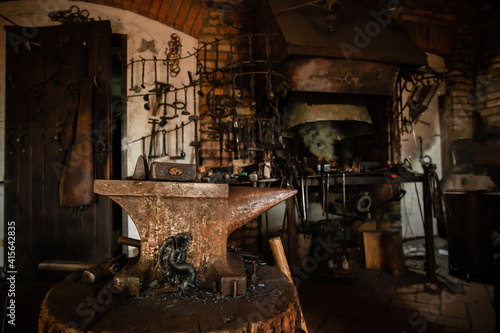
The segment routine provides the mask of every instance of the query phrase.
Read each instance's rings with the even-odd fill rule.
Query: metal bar
[[[432,202],[430,184],[430,166],[423,164],[424,175],[423,176],[423,181],[422,188],[423,186],[424,210],[424,222],[425,244],[425,255],[426,259],[425,263],[425,267],[427,278],[431,280],[436,280],[435,265],[434,240],[433,228],[432,207]]]
[[[72,261],[54,260],[47,260],[38,264],[38,269],[46,271],[71,271],[69,272],[78,271],[84,271],[91,268],[96,265],[95,264],[87,262]]]
[[[120,236],[118,239],[118,243],[122,245],[132,246],[135,247],[140,248],[141,244],[141,240],[127,237],[125,236]]]
[[[423,176],[422,174],[415,174],[397,175],[393,178],[387,176],[383,174],[345,174],[345,181],[346,185],[356,185],[379,184],[397,184],[411,182],[422,182]],[[307,180],[306,182],[307,186],[321,186],[321,181],[320,176],[307,176]],[[342,184],[343,180],[342,174],[330,174],[330,185]]]

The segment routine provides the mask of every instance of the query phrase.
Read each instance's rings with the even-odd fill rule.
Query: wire
[[[151,133],[150,135],[144,136],[141,137],[132,141],[126,143],[126,145],[129,145],[136,142],[141,141],[144,139],[151,137]],[[193,120],[191,120],[186,123],[185,123],[178,128],[183,128],[193,122],[195,121]],[[165,130],[165,133],[168,133],[176,131],[176,129],[174,128],[170,130]],[[155,133],[161,132],[163,131],[158,131]],[[205,117],[206,115],[202,116],[200,117]]]

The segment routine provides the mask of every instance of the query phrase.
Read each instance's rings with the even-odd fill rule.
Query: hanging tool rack
[[[287,94],[287,83],[285,77],[274,70],[278,62],[270,58],[270,48],[276,34],[250,34],[215,40],[210,43],[202,43],[201,47],[186,56],[181,56],[182,43],[176,34],[172,35],[163,60],[155,57],[147,59],[140,56],[130,59],[128,65],[130,69],[130,98],[144,98],[144,110],[150,112],[151,133],[129,143],[142,141],[142,152],[149,160],[167,156],[171,159],[184,159],[186,155],[184,148],[184,128],[192,123],[194,127],[194,140],[189,144],[195,148],[196,164],[200,166],[199,149],[201,145],[198,136],[200,116],[197,112],[197,106],[206,105],[206,112],[202,115],[210,117],[209,139],[218,141],[220,162],[223,166],[223,157],[230,155],[232,159],[245,159],[252,163],[260,151],[264,157],[270,151],[283,147],[281,136],[282,123],[278,108],[279,97]],[[196,73],[187,72],[189,82],[180,86],[173,86],[170,79],[181,72],[182,60],[196,56]],[[167,151],[166,146],[172,136],[175,141],[176,152]],[[145,82],[145,73],[154,69],[154,82]],[[192,96],[192,103],[188,104],[188,96]],[[239,110],[245,110],[240,115]],[[157,73],[162,73],[163,78]]]
[[[426,66],[426,67],[416,72],[405,75],[398,78],[396,92],[396,100],[401,129],[403,133],[411,133],[412,131],[413,124],[417,122],[423,122],[419,120],[420,115],[427,109],[430,102],[436,93],[443,79],[443,74],[437,72],[430,67]],[[408,95],[405,102],[403,100],[403,96],[406,92]],[[423,123],[429,125],[431,124]]]
[[[184,134],[186,125],[194,124],[194,137],[190,145],[195,147],[196,165],[199,165],[199,155],[198,150],[200,146],[198,135],[198,123],[200,119],[198,112],[197,90],[199,89],[200,80],[195,80],[191,72],[187,72],[189,82],[180,86],[174,86],[171,82],[171,78],[176,78],[181,71],[181,61],[196,56],[196,52],[182,58],[181,52],[182,48],[181,40],[174,32],[165,51],[165,58],[160,59],[155,56],[151,59],[146,59],[141,56],[131,58],[128,64],[130,71],[130,89],[131,93],[127,98],[142,98],[144,102],[143,107],[145,111],[149,112],[149,124],[151,124],[151,133],[128,143],[142,142],[142,154],[150,161],[157,158],[167,157],[173,160],[183,160],[186,156],[184,143],[185,139]],[[145,82],[145,73],[150,72],[152,67],[154,74],[154,82]],[[175,151],[168,151],[167,144],[171,139],[171,135],[175,141]],[[188,103],[188,96],[192,96],[192,101]],[[135,75],[140,72],[139,79]]]
[[[210,139],[219,141],[219,163],[223,165],[224,153],[230,153],[231,159],[248,159],[251,164],[256,156],[255,152],[273,150],[283,146],[281,142],[281,121],[278,110],[278,98],[286,94],[287,83],[285,77],[274,70],[278,62],[270,58],[270,50],[271,44],[277,35],[273,34],[246,34],[223,39],[216,39],[210,43],[203,43],[197,53],[197,61],[198,67],[197,74],[202,82],[202,93],[206,98],[207,114],[211,119],[211,132]],[[228,57],[219,57],[222,51]],[[246,110],[239,114],[238,110]]]

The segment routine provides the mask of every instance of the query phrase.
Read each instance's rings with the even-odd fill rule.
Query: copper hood
[[[285,107],[284,118],[286,129],[290,129],[304,123],[322,121],[331,121],[336,122],[341,121],[345,121],[353,123],[361,123],[372,124],[372,120],[366,107],[366,103],[362,96],[356,95],[338,94],[299,92],[292,92],[290,99]]]

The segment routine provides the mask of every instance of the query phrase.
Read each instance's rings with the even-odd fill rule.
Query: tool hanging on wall
[[[177,96],[178,91],[177,88],[174,92],[174,101],[172,105],[170,105],[174,108],[175,112],[174,117],[177,118],[178,116],[178,110],[180,110],[185,109],[186,105],[186,103],[178,100],[178,94]]]
[[[145,154],[146,148],[146,138],[144,135],[142,138],[141,136],[142,146],[142,156],[146,156],[146,152]]]
[[[182,143],[181,148],[181,159],[183,159],[186,155],[184,149],[184,130],[185,126],[184,122],[181,122],[181,139]]]
[[[166,130],[162,130],[162,150],[161,157],[163,157],[168,156],[166,140],[166,136],[167,132]]]
[[[193,115],[189,116],[190,121],[194,121],[194,141],[190,143],[190,146],[193,146],[195,150],[195,163],[197,170],[200,165],[200,161],[199,150],[201,146],[201,143],[199,142],[198,135],[198,122],[200,118],[197,114],[197,98],[196,87],[193,83]],[[190,72],[187,73],[190,74]]]
[[[150,95],[146,94],[143,96],[143,100],[147,103],[144,104],[144,109],[148,111],[150,110],[150,107],[149,96]]]
[[[134,85],[134,58],[131,58],[131,81],[131,88],[128,90],[135,92],[135,93],[139,93],[141,91],[141,87],[138,85]]]
[[[161,157],[161,156],[157,154],[157,150],[156,135],[157,134],[156,130],[156,126],[159,120],[152,118],[149,121],[150,124],[152,124],[150,139],[150,144],[148,157],[148,161],[149,159]]]
[[[176,123],[175,129],[175,133],[176,147],[176,154],[175,156],[171,156],[170,158],[175,160],[176,159],[181,159],[181,157],[179,153],[179,146],[178,133],[179,127]]]
[[[187,91],[189,86],[185,86],[184,84],[184,107],[182,112],[180,113],[183,115],[190,115],[190,112],[187,111]]]
[[[146,59],[145,59],[141,57],[142,69],[142,79],[141,88],[145,89],[145,83],[144,79],[145,75],[145,69]]]

